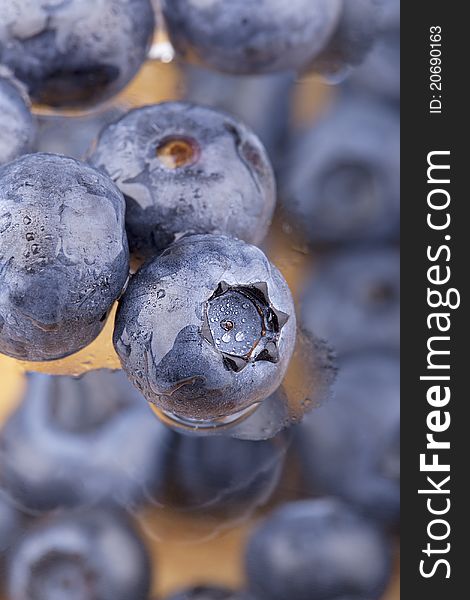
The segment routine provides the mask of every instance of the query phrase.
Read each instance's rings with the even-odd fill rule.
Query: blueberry
[[[1,133],[0,140],[0,165],[8,162],[27,152],[31,149],[35,135],[35,125],[30,110],[30,103],[28,98],[22,85],[16,80],[0,65],[0,129]]]
[[[379,3],[383,0],[343,0],[341,15],[335,30],[323,52],[314,60],[310,68],[334,77],[341,77],[346,74],[350,67],[354,67],[362,63],[373,46],[377,36],[380,16]]]
[[[202,1],[198,0],[163,0],[163,12],[173,44],[180,55],[193,58],[206,65],[224,72],[239,74],[257,74],[294,69],[303,71],[325,47],[338,21],[343,4],[341,0],[263,0],[253,2],[246,0],[233,0],[228,3],[223,0]]]
[[[359,355],[344,361],[340,368],[333,399],[306,417],[298,429],[298,442],[306,483],[311,493],[324,493],[339,496],[370,517],[393,525],[398,521],[400,500],[399,467],[400,373],[398,357],[381,353]]]
[[[114,334],[114,345],[127,374],[148,400],[164,411],[195,423],[232,417],[262,401],[277,389],[283,378],[293,351],[296,331],[296,322],[292,297],[284,278],[258,248],[228,237],[211,235],[187,236],[172,245],[158,257],[147,263],[132,279],[119,304]]]
[[[146,255],[156,254],[184,233],[220,233],[242,238],[251,243],[258,243],[267,232],[275,205],[275,182],[267,154],[257,137],[242,124],[230,116],[205,107],[177,102],[169,102],[133,110],[120,120],[104,130],[90,159],[91,163],[111,176],[127,199],[126,224],[131,250]]]
[[[198,586],[196,587],[184,590],[169,597],[165,600],[255,600],[253,596],[247,592],[243,591],[237,591],[226,588],[211,586]]]
[[[120,91],[134,76],[145,59],[154,29],[154,14],[149,0],[72,0],[65,2],[39,2],[28,0],[0,0],[0,12],[2,19],[0,26],[0,61],[12,70],[18,78],[26,84],[35,101],[53,106],[80,106],[105,100]]]
[[[309,242],[313,244],[384,240],[397,238],[399,229],[400,180],[399,143],[399,117],[397,113],[377,102],[356,97],[351,97],[336,104],[327,115],[293,146],[288,158],[283,189],[284,209],[288,217],[300,226]]]
[[[292,502],[276,510],[254,533],[249,541],[246,554],[246,565],[249,587],[260,600],[330,600],[344,597],[377,600],[383,592],[389,579],[391,565],[389,544],[383,534],[367,520],[351,511],[347,506],[333,499],[322,499]]]
[[[101,600],[147,600],[150,588],[150,567],[148,554],[134,527],[124,514],[112,510],[94,509],[85,512],[56,514],[42,521],[23,536],[11,557],[6,579],[10,600]]]
[[[252,510],[266,503],[271,497],[279,482],[287,448],[287,439],[283,435],[268,441],[248,441],[235,439],[228,437],[193,437],[177,434],[169,461],[169,467],[173,504],[188,509],[199,511],[221,511],[226,515],[239,514],[239,511]]]
[[[353,89],[358,89],[378,96],[393,103],[398,105],[400,94],[400,0],[382,0],[383,4],[379,26],[378,38],[372,50],[364,62],[352,75],[348,84]]]
[[[383,248],[336,253],[321,260],[315,265],[314,277],[303,294],[301,315],[303,327],[321,337],[328,340],[336,352],[342,355],[367,350],[376,350],[381,348],[398,350],[400,342],[400,262],[398,250]]]
[[[257,134],[265,147],[271,160],[275,164],[282,159],[282,155],[289,129],[290,109],[295,79],[294,74],[289,72],[254,76],[240,76],[226,74],[187,64],[184,71],[186,87],[186,99],[191,102],[209,106],[216,109],[225,111],[237,117]]]
[[[51,154],[30,154],[0,168],[0,352],[24,360],[52,360],[75,352],[90,343],[102,329],[108,312],[123,288],[128,275],[128,248],[124,225],[125,204],[121,193],[108,178],[94,169],[73,159]]]
[[[0,492],[0,575],[2,572],[3,560],[19,536],[21,523],[19,513],[14,507],[12,502],[7,497],[2,489]],[[0,486],[3,488],[3,481]]]
[[[125,506],[134,505],[157,493],[164,481],[165,449],[169,442],[169,431],[153,418],[146,402],[121,372],[114,373],[103,370],[91,372],[78,379],[65,376],[51,376],[40,374],[29,374],[26,394],[21,405],[4,426],[0,434],[0,467],[5,487],[18,503],[32,510],[51,510],[62,506],[71,507],[101,503],[115,503]]]

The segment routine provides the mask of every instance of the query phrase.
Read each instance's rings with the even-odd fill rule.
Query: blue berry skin
[[[298,224],[311,244],[342,243],[394,240],[398,238],[400,205],[399,116],[396,112],[381,104],[365,98],[352,97],[335,104],[330,112],[300,139],[296,140],[288,157],[283,186],[284,210],[287,216]]]
[[[345,597],[378,600],[385,588],[390,575],[391,561],[389,544],[383,534],[367,520],[353,512],[345,505],[333,499],[308,500],[289,503],[278,509],[255,531],[248,543],[245,560],[249,589],[261,600],[329,600]]]
[[[107,177],[87,165],[63,156],[39,153],[24,156],[0,168],[0,352],[19,359],[37,361],[55,359],[74,353],[90,343],[99,333],[104,325],[108,311],[123,289],[128,276],[128,246],[124,226],[125,203],[121,193]]]
[[[9,162],[31,150],[35,136],[35,124],[30,109],[30,103],[28,98],[22,85],[17,81],[0,65],[0,165]]]
[[[177,434],[170,457],[169,468],[173,503],[184,508],[202,512],[221,511],[226,515],[239,514],[240,511],[250,511],[265,504],[271,497],[279,482],[287,449],[287,438],[282,436],[268,441],[248,441],[235,439],[228,437],[193,437]]]
[[[329,342],[338,355],[344,356],[367,350],[393,349],[398,350],[400,343],[400,260],[398,250],[390,248],[377,248],[330,254],[316,263],[313,278],[302,295],[301,304],[301,322],[306,329]]]
[[[6,576],[9,600],[147,600],[150,589],[150,564],[147,552],[134,527],[125,514],[114,510],[92,509],[84,512],[55,514],[45,519],[24,534],[11,556]]]
[[[165,454],[171,433],[153,417],[145,400],[127,380],[123,373],[103,370],[90,372],[79,379],[63,376],[51,376],[40,374],[29,374],[26,394],[22,403],[0,431],[0,469],[5,487],[18,504],[35,511],[52,510],[61,507],[71,508],[102,503],[114,503],[127,507],[139,504],[159,491],[165,478]]]
[[[191,59],[220,71],[235,74],[258,74],[289,70],[304,70],[325,48],[340,16],[343,2],[339,0],[261,0],[256,1],[242,0],[201,2],[197,0],[163,0],[163,12],[172,42],[180,56]]]
[[[72,0],[65,2],[37,2],[33,0],[0,0],[0,12],[2,19],[0,26],[0,62],[10,68],[19,80],[24,81],[34,101],[53,106],[84,106],[106,100],[121,90],[134,76],[145,59],[154,29],[154,15],[150,0]]]
[[[259,249],[236,239],[212,235],[187,236],[172,245],[158,257],[147,263],[132,279],[119,304],[114,334],[114,345],[126,373],[148,400],[164,411],[184,418],[204,421],[227,417],[261,402],[278,388],[285,374],[295,344],[296,322],[292,297],[284,278]]]
[[[260,139],[266,149],[271,160],[275,166],[282,160],[290,124],[290,111],[295,81],[295,75],[291,72],[278,73],[256,76],[241,76],[226,74],[192,65],[186,65],[184,70],[186,90],[185,99],[190,102],[204,105],[227,112],[235,116],[252,129]]]
[[[395,105],[399,104],[400,92],[400,0],[382,0],[382,9],[380,14],[378,38],[372,50],[364,62],[352,75],[347,84],[352,90],[357,90],[374,95]]]
[[[324,51],[312,62],[311,69],[333,76],[340,75],[350,68],[361,64],[367,56],[374,44],[378,33],[380,14],[379,5],[382,0],[344,0],[340,18],[327,46]]]
[[[256,600],[249,592],[243,591],[237,591],[226,588],[211,586],[198,586],[193,588],[187,589],[170,596],[165,600]]]
[[[21,527],[20,517],[18,511],[14,508],[13,504],[8,498],[3,489],[3,482],[1,482],[0,499],[0,574],[2,573],[3,561],[20,535]],[[0,581],[0,588],[2,585]]]
[[[399,519],[400,499],[399,468],[400,374],[398,358],[394,355],[376,353],[362,355],[345,360],[340,368],[333,399],[305,418],[299,427],[297,439],[306,483],[312,494],[323,493],[340,497],[366,515],[384,523],[395,525]]]
[[[96,147],[90,158],[91,164],[108,174],[122,191],[127,201],[126,225],[131,251],[147,256],[153,256],[185,233],[219,233],[241,238],[251,243],[258,243],[263,239],[269,227],[275,203],[276,189],[272,168],[265,150],[257,137],[240,122],[228,115],[205,107],[177,102],[170,102],[135,109],[103,131]]]

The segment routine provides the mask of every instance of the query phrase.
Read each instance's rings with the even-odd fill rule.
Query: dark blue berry
[[[114,333],[114,345],[128,376],[150,402],[171,415],[200,422],[232,417],[262,401],[278,388],[285,374],[295,344],[296,322],[292,297],[284,278],[259,249],[244,242],[223,236],[196,235],[184,238],[171,246],[158,257],[149,262],[132,278],[119,306]]]
[[[33,98],[40,103],[56,106],[78,106],[105,100],[120,91],[134,76],[145,59],[154,29],[154,15],[150,0],[71,0],[64,2],[38,2],[27,0],[0,0],[0,12],[2,19],[0,26],[0,61],[14,72],[17,78],[26,84]]]
[[[165,450],[169,442],[169,432],[153,417],[145,400],[120,372],[103,371],[90,372],[79,379],[63,376],[51,376],[40,374],[29,374],[26,393],[21,405],[4,426],[0,434],[0,469],[7,492],[21,505],[33,510],[50,510],[60,507],[71,507],[101,503],[116,503],[124,506],[135,505],[156,494],[164,480]]]
[[[270,223],[275,203],[275,183],[270,163],[265,150],[257,137],[241,123],[228,115],[205,107],[176,102],[170,102],[135,109],[104,130],[90,158],[92,164],[108,174],[122,191],[127,201],[126,224],[131,251],[152,256],[186,233],[219,233],[241,238],[251,243],[258,243],[264,238]]]
[[[367,520],[351,511],[347,506],[333,499],[322,499],[292,502],[278,509],[262,523],[249,540],[245,561],[249,587],[260,600],[328,600],[347,597],[357,599],[379,599],[385,588],[390,575],[390,547],[384,535]]]
[[[51,360],[74,353],[91,342],[101,331],[111,306],[121,292],[128,276],[128,248],[124,225],[125,204],[122,195],[111,180],[91,167],[73,159],[51,154],[30,154],[0,168],[0,352],[25,360]]]
[[[340,368],[333,399],[306,417],[298,429],[298,441],[306,484],[312,493],[325,493],[341,497],[366,515],[394,525],[399,519],[400,495],[399,443],[400,421],[400,374],[398,357],[391,355],[374,353],[361,355],[344,361]]]

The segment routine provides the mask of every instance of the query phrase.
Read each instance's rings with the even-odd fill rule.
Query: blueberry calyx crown
[[[227,369],[238,372],[245,368],[250,362],[265,361],[275,363],[279,361],[278,343],[280,331],[289,318],[287,314],[275,309],[269,301],[267,284],[263,282],[255,283],[248,286],[231,286],[222,281],[206,303],[204,311],[204,321],[202,329],[202,336],[221,353]]]

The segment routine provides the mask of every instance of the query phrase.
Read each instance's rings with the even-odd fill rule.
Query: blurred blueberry
[[[398,356],[376,353],[361,355],[344,361],[340,368],[333,399],[306,417],[297,430],[297,440],[306,483],[311,493],[323,493],[340,497],[368,516],[395,525],[399,518],[400,498],[399,440],[400,422],[400,372]]]
[[[20,535],[21,529],[21,525],[19,513],[3,489],[3,482],[0,482],[0,566],[0,588],[2,587],[1,576],[2,574],[3,560]]]
[[[0,165],[8,162],[31,150],[35,135],[35,125],[30,110],[30,102],[25,91],[20,83],[12,77],[10,73],[0,65]]]
[[[288,72],[256,76],[240,76],[221,73],[190,65],[186,65],[184,70],[186,89],[185,97],[190,102],[209,106],[213,108],[227,112],[235,116],[251,128],[258,135],[266,149],[272,162],[276,164],[283,154],[290,124],[290,108],[295,80],[294,73]]]
[[[382,0],[382,10],[378,38],[371,52],[364,62],[352,75],[346,83],[347,89],[351,88],[376,95],[397,104],[400,96],[400,0]]]
[[[149,401],[165,412],[198,425],[203,422],[233,418],[265,399],[277,389],[282,381],[294,348],[296,329],[296,321],[292,297],[286,282],[280,273],[268,260],[261,250],[244,242],[223,236],[195,235],[181,239],[143,267],[132,279],[119,304],[114,333],[114,345],[128,376]]]
[[[169,465],[172,503],[190,510],[205,511],[220,510],[227,514],[236,513],[240,510],[252,510],[264,504],[269,500],[279,483],[287,447],[287,438],[282,435],[267,441],[248,441],[235,439],[228,437],[192,437],[184,435],[176,435],[170,456]]]
[[[182,57],[194,60],[223,72],[238,74],[259,74],[280,71],[305,69],[326,46],[338,21],[342,7],[341,0],[260,0],[253,2],[245,0],[214,0],[203,2],[199,0],[162,0],[163,12],[173,45]]]
[[[26,84],[32,97],[38,102],[54,106],[80,106],[105,100],[120,91],[134,76],[145,59],[154,32],[154,14],[149,0],[71,0],[64,2],[39,2],[32,0],[0,0],[0,61],[12,70],[18,78]]]
[[[147,552],[135,529],[124,513],[101,509],[93,509],[85,512],[58,514],[45,519],[25,534],[11,555],[6,579],[9,600],[147,600],[150,589],[150,564]]]
[[[240,122],[228,115],[205,107],[177,102],[168,102],[133,110],[103,131],[96,147],[90,158],[91,163],[108,174],[125,195],[127,203],[126,224],[131,250],[144,255],[154,255],[186,233],[221,233],[244,239],[253,244],[263,239],[269,227],[275,203],[275,182],[268,156],[259,139]]]
[[[303,294],[301,302],[301,322],[304,327],[329,342],[335,351],[341,355],[382,348],[398,349],[400,342],[400,262],[398,249],[379,248],[330,254],[316,263],[312,279]]]
[[[164,481],[165,455],[170,432],[154,418],[144,399],[127,380],[123,372],[92,371],[79,379],[63,376],[51,376],[40,374],[29,374],[26,394],[21,405],[4,426],[0,434],[0,470],[7,490],[18,503],[32,510],[50,510],[62,506],[71,507],[101,503],[115,503],[127,506],[142,502],[156,494]]]
[[[124,227],[125,205],[122,195],[111,180],[88,165],[63,156],[37,153],[24,156],[0,168],[0,352],[25,360],[51,360],[76,352],[91,342],[99,333],[104,325],[108,312],[123,289],[128,276],[128,245]]]
[[[260,600],[327,600],[345,597],[360,599],[379,600],[389,579],[391,566],[390,547],[384,535],[367,520],[351,511],[347,506],[333,499],[322,499],[292,502],[278,509],[262,523],[249,540],[245,560],[249,587]]]
[[[226,588],[211,586],[198,586],[196,587],[187,589],[170,596],[165,600],[256,600],[252,595],[245,591],[231,590]]]
[[[397,239],[399,228],[400,192],[400,159],[399,148],[400,140],[399,117],[396,112],[381,104],[362,97],[352,97],[334,104],[330,111],[304,135],[296,140],[288,157],[283,184],[284,211],[303,231],[308,241],[312,244],[386,240]]]
[[[123,109],[114,105],[103,110],[84,115],[65,116],[61,115],[37,115],[38,133],[35,148],[39,152],[62,154],[81,160],[85,158],[90,148],[96,141],[101,130],[123,114]]]
[[[361,64],[364,60],[373,46],[377,36],[380,16],[379,3],[383,0],[343,0],[341,16],[327,46],[313,62],[311,68],[327,75],[333,83],[337,77],[338,81],[347,75],[350,68]]]

